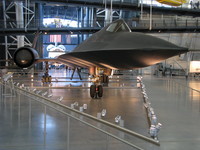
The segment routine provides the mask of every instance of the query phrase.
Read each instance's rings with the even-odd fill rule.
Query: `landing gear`
[[[102,85],[98,85],[97,88],[98,89],[98,93],[97,94],[99,95],[97,96],[101,98],[103,95],[103,86]]]
[[[51,83],[52,79],[52,78],[49,74],[49,66],[47,60],[45,63],[45,72],[43,76],[42,77],[42,82],[45,83]]]
[[[103,86],[107,86],[109,82],[109,77],[107,76],[112,74],[112,70],[110,69],[103,69],[95,67],[90,67],[89,70],[89,74],[93,76],[90,77],[91,80],[94,84],[90,86],[90,94],[91,98],[99,98],[103,97]]]
[[[94,83],[94,85],[91,85],[90,88],[90,94],[91,98],[101,98],[103,95],[103,86],[99,83],[103,83],[104,85],[105,82],[102,81],[102,79],[107,80],[106,82],[107,84],[108,82],[108,77],[107,79],[104,75],[104,78],[103,76],[99,77],[100,76],[94,76],[92,79],[92,80]]]
[[[103,74],[100,79],[101,79],[101,83],[106,84],[104,85],[108,85],[109,81],[109,77],[107,75]]]
[[[97,96],[96,93],[96,85],[91,85],[90,88],[90,94],[91,98],[95,98]]]
[[[90,94],[91,98],[101,98],[103,95],[103,86],[101,85],[91,85],[90,88]]]
[[[45,83],[51,83],[52,79],[52,77],[48,75],[44,75],[42,78],[42,82]]]
[[[73,68],[73,71],[70,79],[72,80],[75,72],[77,70],[78,75],[80,80],[82,80],[81,74],[79,73],[81,73],[81,69],[77,67],[78,68]]]

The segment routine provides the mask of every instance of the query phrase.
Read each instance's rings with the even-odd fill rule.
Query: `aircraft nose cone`
[[[117,49],[118,48],[132,49],[139,50],[148,50],[146,51],[161,50],[178,51],[183,52],[183,53],[188,51],[188,49],[186,48],[180,47],[174,44],[159,38],[149,35],[138,33],[130,32],[132,33],[119,33],[118,38],[118,39],[114,41],[116,43],[112,43],[111,46],[115,45]]]

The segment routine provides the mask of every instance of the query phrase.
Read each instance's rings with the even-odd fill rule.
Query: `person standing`
[[[199,0],[196,4],[197,9],[199,9]]]
[[[194,2],[190,1],[191,9],[193,8],[193,3]]]

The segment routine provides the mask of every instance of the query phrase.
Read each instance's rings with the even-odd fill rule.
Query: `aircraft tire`
[[[106,78],[106,82],[108,85],[109,81],[109,77],[108,76],[104,77]]]
[[[104,83],[108,84],[109,80],[108,76],[104,74],[103,77],[103,83]]]
[[[107,82],[106,81],[106,75],[103,74],[103,83]]]
[[[102,85],[98,85],[98,97],[102,97],[103,95],[103,86]]]
[[[45,81],[44,75],[41,80],[42,80],[43,84]]]
[[[51,84],[52,78],[50,75],[48,78],[49,84],[50,82]]]
[[[96,92],[96,85],[91,85],[90,88],[90,94],[91,98],[95,98]]]

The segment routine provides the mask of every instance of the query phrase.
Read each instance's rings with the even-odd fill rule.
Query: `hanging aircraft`
[[[173,6],[179,6],[187,2],[187,0],[156,0],[157,2],[168,5]]]
[[[97,77],[98,73],[98,68],[104,68],[104,74],[102,78],[102,82],[108,82],[108,77],[111,73],[113,69],[123,70],[127,70],[140,68],[149,66],[160,62],[170,57],[184,53],[188,52],[187,48],[180,47],[164,40],[148,35],[141,33],[137,33],[131,32],[129,27],[124,20],[121,19],[113,22],[94,34],[82,43],[71,52],[61,55],[55,60],[39,59],[39,56],[37,52],[34,48],[26,47],[22,47],[16,50],[14,54],[14,61],[16,65],[22,68],[26,68],[32,66],[34,63],[44,61],[58,61],[63,63],[71,67],[76,68],[88,68],[90,75]],[[92,85],[90,88],[90,94],[92,98],[102,97],[103,93],[103,89],[102,85]],[[48,77],[48,74],[45,75]]]

